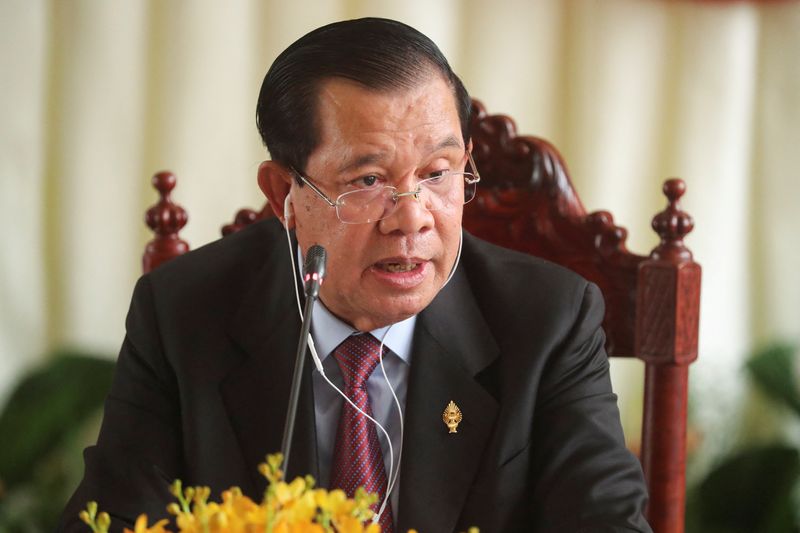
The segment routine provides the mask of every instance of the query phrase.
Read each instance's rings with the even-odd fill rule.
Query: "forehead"
[[[311,157],[325,155],[329,163],[343,162],[357,154],[411,152],[423,153],[436,150],[443,146],[463,149],[460,122],[452,87],[438,75],[433,75],[409,88],[385,91],[377,91],[348,80],[335,78],[323,82],[318,93],[317,112],[318,145]]]

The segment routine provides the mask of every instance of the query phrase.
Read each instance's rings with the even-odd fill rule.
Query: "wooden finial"
[[[159,193],[159,201],[146,211],[145,222],[156,235],[168,236],[175,235],[184,227],[187,222],[188,218],[186,211],[180,206],[174,203],[169,195],[176,185],[177,181],[174,174],[167,171],[163,171],[154,175],[151,182],[153,186]]]
[[[683,244],[683,239],[693,228],[693,220],[678,204],[687,187],[682,180],[675,178],[666,181],[662,189],[668,200],[668,207],[653,218],[652,226],[662,241],[639,266],[637,280],[636,355],[645,362],[645,414],[643,421],[641,459],[651,497],[647,519],[654,531],[683,531],[686,490],[685,472],[689,366],[697,357],[701,277],[701,266],[693,261],[691,251]]]
[[[692,217],[680,208],[679,200],[686,191],[686,184],[680,178],[671,178],[664,183],[663,191],[668,200],[668,205],[665,210],[657,214],[652,221],[652,227],[660,237],[660,243],[651,253],[651,258],[657,260],[668,260],[678,263],[692,260],[692,252],[683,244],[683,238],[692,231],[694,224]]]
[[[174,203],[170,197],[170,194],[177,182],[175,175],[167,170],[153,175],[152,184],[159,194],[159,201],[147,210],[145,217],[146,224],[155,234],[155,238],[147,244],[143,258],[143,271],[147,273],[162,263],[184,253],[189,250],[188,244],[179,237],[178,233],[187,224],[188,216],[183,207]]]

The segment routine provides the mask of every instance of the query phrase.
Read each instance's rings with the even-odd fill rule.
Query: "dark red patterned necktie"
[[[349,402],[343,401],[342,409],[336,437],[331,474],[331,487],[341,489],[351,498],[359,486],[363,486],[368,492],[378,494],[378,503],[372,508],[376,512],[386,496],[387,478],[381,449],[375,424],[358,412]],[[333,354],[339,365],[344,379],[344,392],[358,407],[372,417],[372,412],[366,386],[368,379],[380,361],[380,342],[370,334],[351,335],[337,347]],[[393,533],[392,506],[388,503],[379,521],[383,533]]]

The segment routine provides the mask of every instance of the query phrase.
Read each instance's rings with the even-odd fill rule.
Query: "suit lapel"
[[[406,405],[398,526],[401,531],[414,527],[422,531],[452,531],[455,527],[487,446],[498,410],[497,400],[475,378],[498,357],[499,349],[481,314],[461,268],[451,281],[418,317]],[[282,247],[275,246],[248,290],[228,327],[228,333],[243,355],[242,361],[227,375],[219,388],[251,477],[251,494],[257,497],[267,485],[256,469],[267,453],[279,452],[286,412],[300,322],[296,312],[292,283],[288,278],[289,261]],[[306,473],[318,478],[316,439],[311,373],[313,366],[306,360],[287,480]],[[450,434],[442,419],[443,410],[452,399],[461,410],[464,417],[455,434]]]
[[[227,375],[221,386],[222,397],[250,473],[255,494],[261,494],[267,482],[257,471],[257,465],[265,460],[266,454],[280,451],[282,436],[294,366],[296,349],[300,327],[292,284],[289,275],[291,267],[285,251],[278,243],[268,257],[256,280],[249,289],[228,327],[229,334],[244,354],[243,361]],[[312,365],[307,360],[304,369],[287,479],[307,474],[317,477],[317,457],[311,373]]]
[[[498,348],[477,306],[462,269],[419,316],[415,337],[406,408],[398,531],[416,528],[421,531],[452,531],[455,527],[489,439],[498,409],[498,402],[474,377],[492,363],[498,355]],[[442,419],[443,411],[452,399],[460,408],[463,418],[455,434],[449,433]]]

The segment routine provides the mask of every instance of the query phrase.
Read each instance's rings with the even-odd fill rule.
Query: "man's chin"
[[[369,331],[400,322],[410,317],[418,314],[429,305],[440,289],[438,282],[432,276],[423,283],[411,289],[404,289],[381,286],[374,286],[369,283],[363,283],[358,291],[351,291],[348,298],[341,298],[342,292],[326,293],[324,284],[321,293],[321,299],[329,310],[341,320],[347,323],[360,331]]]
[[[392,300],[386,301],[375,301],[366,312],[362,313],[351,322],[354,327],[360,331],[369,331],[388,326],[395,323],[401,322],[421,312],[430,302],[433,298],[421,298],[417,300],[397,302]]]
[[[377,305],[373,305],[371,314],[363,316],[364,321],[373,323],[374,327],[368,328],[371,330],[395,324],[420,313],[424,309],[426,308],[433,298],[431,297],[421,297],[409,300],[407,298],[400,302],[393,300],[381,302],[377,301]]]

